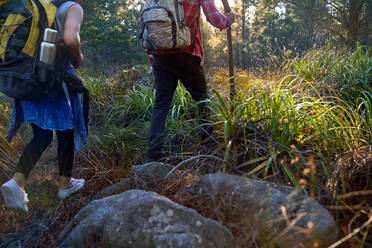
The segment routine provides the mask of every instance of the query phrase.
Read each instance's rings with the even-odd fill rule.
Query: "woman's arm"
[[[80,36],[80,27],[82,23],[83,19],[83,11],[82,7],[78,4],[73,4],[68,10],[64,26],[63,40],[66,47],[75,60],[73,64],[74,68],[78,68],[82,64],[84,59],[83,55],[81,51]]]

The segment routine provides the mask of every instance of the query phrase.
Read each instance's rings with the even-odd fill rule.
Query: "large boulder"
[[[203,175],[187,190],[188,194],[200,197],[202,199],[206,197],[211,200],[211,204],[217,206],[223,206],[221,210],[227,216],[237,216],[237,212],[240,212],[239,217],[234,220],[241,223],[231,223],[231,226],[243,224],[253,227],[259,226],[262,233],[266,233],[267,239],[272,241],[277,247],[327,247],[335,241],[337,237],[337,228],[335,222],[329,212],[316,201],[299,190],[292,188],[263,181],[220,173]]]
[[[93,232],[95,243],[104,241],[112,247],[118,248],[123,247],[146,248],[150,247],[167,248],[201,248],[206,247],[211,248],[224,247],[228,247],[232,239],[232,235],[229,230],[217,222],[203,217],[194,210],[184,207],[156,193],[139,190],[130,190],[120,194],[93,201],[81,210],[59,235],[60,247],[86,247],[93,240],[88,240]]]

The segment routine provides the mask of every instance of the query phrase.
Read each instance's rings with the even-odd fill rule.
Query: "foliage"
[[[126,70],[120,71],[113,76],[105,79],[100,77],[96,78],[87,75],[87,86],[92,96],[93,108],[91,134],[92,132],[89,148],[95,150],[100,151],[101,157],[110,168],[115,165],[121,165],[125,166],[129,164],[142,162],[146,160],[147,135],[149,130],[150,118],[155,99],[155,92],[151,85],[142,84],[134,79],[137,75],[143,75],[143,69],[137,69],[136,76],[130,75],[131,70]],[[194,120],[197,107],[197,103],[193,102],[190,95],[184,88],[179,85],[176,90],[173,102],[166,125],[170,129],[176,131],[169,133],[170,145],[174,143],[176,147],[182,146],[185,140],[178,140],[178,137],[187,135],[190,130],[193,130],[198,123]],[[181,131],[186,129],[186,133]],[[85,77],[84,72],[81,76]]]
[[[365,145],[363,141],[371,139],[371,135],[369,121],[365,114],[359,112],[355,105],[351,105],[347,102],[337,97],[322,97],[315,91],[310,94],[301,89],[309,90],[310,86],[303,82],[300,88],[297,80],[293,80],[286,84],[287,78],[284,78],[280,83],[272,82],[257,81],[249,82],[244,89],[240,90],[232,104],[227,98],[222,96],[216,92],[217,96],[213,106],[214,111],[217,115],[216,119],[221,120],[223,124],[224,134],[227,143],[234,137],[241,133],[245,126],[251,123],[257,123],[265,128],[270,134],[270,140],[279,152],[287,151],[287,148],[294,144],[316,150],[327,151],[329,156],[333,156],[339,152],[357,149]],[[363,105],[369,106],[369,102],[364,100]],[[243,136],[245,140],[249,138]],[[311,95],[318,95],[315,97]]]
[[[342,48],[346,46],[354,49],[358,41],[365,46],[370,46],[372,4],[365,0],[352,1],[346,0],[329,1],[321,0],[313,1],[307,0],[295,1],[291,0],[273,1],[265,1],[245,0],[236,2],[232,7],[237,19],[232,26],[232,31],[234,39],[234,62],[236,66],[244,69],[259,68],[264,65],[272,68],[278,65],[288,56],[299,56],[312,47],[320,47],[330,41]],[[146,60],[146,54],[140,43],[138,38],[140,30],[140,15],[143,1],[134,0],[126,1],[99,1],[84,1],[85,18],[81,31],[81,38],[86,59],[86,65],[102,69],[124,64],[128,66],[143,64]],[[225,33],[219,31],[202,18],[201,23],[207,66],[226,66],[227,47]]]
[[[366,96],[364,93],[372,92],[372,48],[364,48],[359,46],[351,55],[347,57],[345,61],[345,65],[343,69],[341,82],[340,86],[340,90],[342,94],[346,97],[351,97],[352,99],[356,99],[359,97]]]
[[[320,49],[312,49],[307,52],[304,56],[296,58],[292,60],[288,60],[288,64],[285,68],[289,67],[289,73],[293,73],[296,77],[297,76],[301,77],[304,81],[309,82],[317,82],[317,89],[324,89],[324,93],[329,94],[329,89],[330,89],[327,85],[331,87],[336,87],[340,81],[340,78],[342,74],[342,68],[344,64],[345,58],[344,56],[340,56],[340,54],[337,50],[332,48],[329,44],[327,47]]]
[[[139,31],[140,9],[143,4],[142,1],[133,0],[129,1],[119,0],[110,0],[108,1],[86,1],[83,6],[85,11],[85,19],[81,31],[81,36],[83,51],[86,55],[87,60],[85,64],[91,67],[96,67],[101,69],[109,68],[116,65],[126,64],[130,66],[139,63],[144,63],[146,55],[140,45],[138,38]]]
[[[365,0],[334,0],[336,1],[319,0],[320,5],[326,6],[326,8],[317,8],[318,14],[321,18],[319,21],[319,25],[334,35],[346,46],[350,48],[355,48],[358,42],[363,43],[361,44],[371,46],[370,34],[371,28],[370,19],[372,15],[372,5],[371,1]]]
[[[307,82],[318,82],[315,86],[320,92],[322,94],[329,94],[336,93],[344,99],[354,102],[366,92],[371,92],[372,88],[372,65],[371,48],[365,48],[360,46],[353,52],[342,52],[328,44],[325,48],[319,49],[313,49],[307,52],[303,57],[299,57],[292,60],[288,60],[288,64],[284,67],[298,77]]]

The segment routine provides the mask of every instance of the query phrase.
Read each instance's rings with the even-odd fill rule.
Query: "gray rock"
[[[266,233],[269,233],[268,238],[273,241],[278,247],[313,247],[314,243],[318,243],[318,247],[327,247],[335,241],[337,237],[337,228],[335,222],[329,212],[316,201],[299,190],[289,187],[265,182],[265,181],[246,178],[220,173],[201,176],[190,188],[187,192],[193,195],[208,196],[216,204],[220,204],[220,202],[228,202],[225,214],[240,211],[242,215],[250,219],[240,219],[251,226],[257,225],[264,228]]]
[[[94,233],[96,243],[106,239],[112,247],[118,248],[122,247],[147,248],[151,247],[162,248],[201,248],[206,247],[211,248],[228,247],[233,238],[231,232],[226,228],[217,222],[213,220],[205,218],[193,210],[177,204],[168,199],[153,192],[148,192],[140,190],[130,190],[120,194],[93,201],[83,208],[65,228],[60,234],[58,239],[61,243],[59,247],[85,247],[89,242],[89,234]]]
[[[125,179],[122,179],[117,183],[110,186],[102,190],[95,194],[95,195],[93,198],[93,200],[101,199],[102,198],[112,195],[121,193],[125,191],[130,184],[130,180],[127,178],[123,178]]]
[[[150,178],[156,180],[161,180],[165,179],[166,175],[173,169],[173,167],[167,164],[160,162],[150,162],[142,165],[138,165],[133,167],[132,169],[132,173],[138,177],[142,179]]]
[[[140,165],[133,166],[130,173],[130,178],[126,178],[122,179],[117,183],[110,186],[96,193],[92,200],[100,199],[108,196],[121,193],[128,189],[133,182],[134,179],[137,185],[137,189],[141,189],[145,190],[148,182],[156,183],[159,188],[163,185],[161,184],[165,179],[166,175],[171,171],[173,167],[167,164],[159,162],[150,162]]]

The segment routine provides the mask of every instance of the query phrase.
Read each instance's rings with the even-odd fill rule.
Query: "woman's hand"
[[[83,63],[84,59],[84,57],[82,53],[81,52],[77,58],[76,57],[72,65],[74,69],[76,69],[80,67]]]

